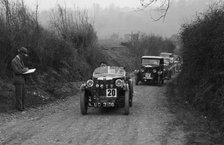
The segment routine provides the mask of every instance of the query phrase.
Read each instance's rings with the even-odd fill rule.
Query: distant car
[[[164,78],[167,80],[171,79],[172,75],[172,71],[170,65],[170,59],[166,57],[164,59]]]
[[[135,77],[135,83],[137,86],[139,82],[146,83],[154,83],[160,86],[161,85],[164,83],[164,58],[159,56],[142,56],[141,59],[141,68],[138,70],[136,70]]]
[[[173,53],[163,52],[162,53],[161,51],[160,56],[164,58],[169,58],[170,62],[170,63],[174,63],[174,58]]]
[[[84,94],[80,96],[80,104],[81,112],[83,115],[87,114],[88,108],[93,107],[99,107],[97,108],[106,107],[114,107],[124,108],[124,112],[127,116],[129,113],[129,109],[132,105],[133,91],[133,85],[131,77],[129,76],[123,67],[111,66],[102,66],[104,67],[99,67],[95,69],[91,78],[81,85],[81,89],[84,93]]]
[[[168,69],[166,70],[169,70],[168,75],[169,80],[171,78],[170,75],[173,76],[171,75],[175,74],[175,66],[176,64],[174,62],[174,57],[173,53],[163,52],[161,52],[160,55],[162,57],[166,60],[166,64],[165,62],[166,67],[164,67]]]
[[[176,63],[175,68],[175,72],[177,73],[181,72],[183,61],[182,63],[182,59],[181,56],[176,55],[175,59],[174,60],[175,65]]]

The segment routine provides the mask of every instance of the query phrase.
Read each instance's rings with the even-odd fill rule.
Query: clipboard
[[[36,68],[32,69],[30,69],[27,71],[22,74],[27,74],[34,73],[36,70]]]

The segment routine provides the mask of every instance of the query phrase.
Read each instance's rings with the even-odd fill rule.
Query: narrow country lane
[[[67,144],[78,145],[154,145],[180,145],[185,143],[184,133],[180,127],[171,124],[175,117],[174,114],[170,113],[168,107],[168,102],[165,94],[166,92],[166,85],[161,87],[155,86],[139,85],[134,87],[134,95],[133,106],[130,110],[130,116],[123,115],[123,109],[100,109],[92,108],[88,110],[88,115],[85,116],[81,115],[79,107],[79,96],[81,92],[74,96],[70,97],[65,101],[57,103],[53,103],[37,109],[31,109],[25,113],[22,114],[18,112],[17,117],[9,121],[0,124],[0,144],[5,145],[12,145],[16,144],[29,145],[63,145]]]

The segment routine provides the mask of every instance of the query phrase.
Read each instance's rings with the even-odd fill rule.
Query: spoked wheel
[[[130,104],[129,100],[130,102],[130,97],[129,93],[130,93],[128,89],[125,93],[125,106],[124,110],[125,108],[124,112],[125,110],[124,114],[127,115],[129,115],[129,108]]]
[[[88,98],[86,97],[88,97],[85,91],[84,94],[80,96],[80,106],[81,112],[84,116],[85,115],[87,114],[88,106]]]

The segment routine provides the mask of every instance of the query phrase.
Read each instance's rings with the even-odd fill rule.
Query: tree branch
[[[158,21],[162,19],[163,19],[164,22],[166,17],[169,7],[170,9],[170,0],[162,0],[164,1],[160,0],[140,0],[141,7],[136,9],[138,10],[136,11],[140,11],[145,9],[155,4],[158,4],[160,2],[162,3],[158,5],[160,6],[157,6],[157,8],[155,10],[160,13],[160,16],[156,18],[155,19],[152,15],[151,18],[152,19],[155,21]]]

